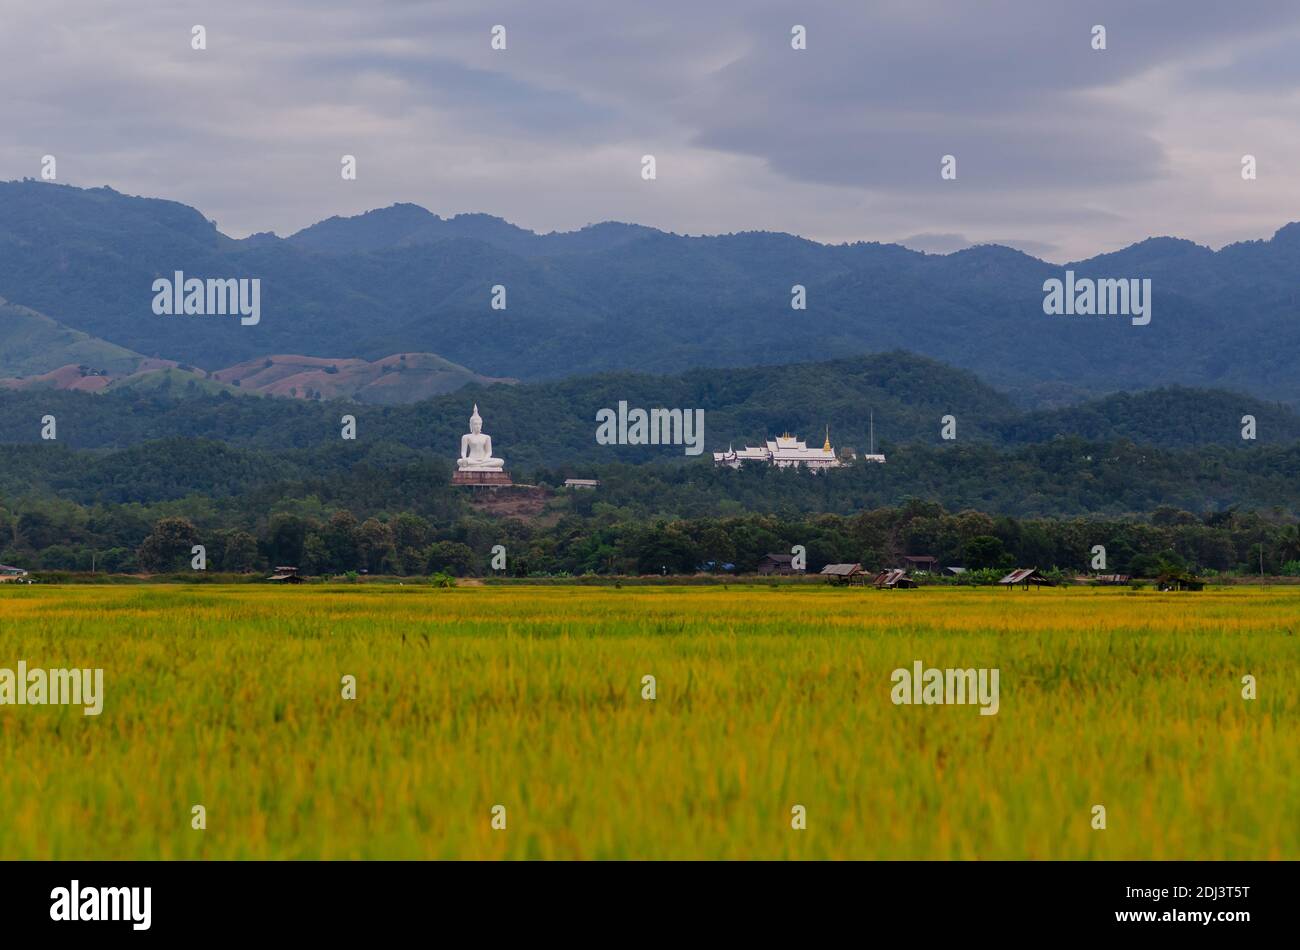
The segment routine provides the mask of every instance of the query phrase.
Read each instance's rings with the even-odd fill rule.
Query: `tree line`
[[[211,508],[187,513],[180,509],[151,520],[140,506],[110,506],[85,511],[74,506],[0,507],[0,561],[34,570],[122,573],[171,573],[191,570],[195,545],[202,546],[207,571],[231,573],[259,572],[290,565],[309,575],[356,573],[411,576],[431,574],[537,576],[751,573],[765,555],[804,547],[810,573],[829,563],[858,562],[870,571],[898,565],[904,555],[933,555],[941,565],[988,571],[1018,565],[1087,573],[1096,567],[1096,546],[1105,548],[1105,571],[1151,577],[1170,571],[1300,574],[1300,526],[1278,513],[1225,511],[1201,515],[1163,506],[1144,519],[1024,518],[992,515],[970,509],[952,512],[935,502],[912,499],[899,506],[870,509],[849,515],[750,514],[692,518],[623,518],[615,509],[586,515],[569,511],[554,521],[499,519],[472,512],[438,520],[408,511],[376,513],[362,519],[346,508],[329,509],[316,499],[303,499],[265,516],[252,519]],[[504,548],[505,570],[494,571],[492,561],[498,545]]]

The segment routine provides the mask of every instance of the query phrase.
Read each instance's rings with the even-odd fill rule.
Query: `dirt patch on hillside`
[[[545,525],[559,520],[557,515],[543,515],[543,510],[553,494],[551,490],[541,486],[517,485],[512,487],[492,488],[477,488],[467,489],[471,492],[470,503],[475,510],[498,518],[515,518]]]

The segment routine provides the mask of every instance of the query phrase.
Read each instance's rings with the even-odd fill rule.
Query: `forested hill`
[[[1129,443],[1093,443],[1068,439],[1010,449],[985,445],[900,447],[885,465],[860,465],[821,476],[764,468],[735,471],[708,466],[633,466],[608,461],[543,469],[514,468],[515,477],[555,489],[566,498],[563,510],[598,518],[651,521],[757,513],[848,514],[922,498],[953,510],[974,509],[997,515],[1071,517],[1149,515],[1165,507],[1200,514],[1227,511],[1300,512],[1300,445],[1261,448],[1248,454],[1217,446],[1201,450],[1138,448]],[[343,443],[281,451],[235,447],[200,439],[172,437],[117,451],[78,451],[52,444],[0,447],[0,508],[19,510],[77,505],[63,514],[84,523],[117,518],[141,524],[177,511],[225,523],[255,523],[277,511],[302,510],[321,518],[342,507],[359,517],[411,512],[442,522],[469,514],[473,494],[450,483],[453,463],[388,444]],[[599,490],[564,493],[559,487],[565,477],[600,478]]]
[[[1024,413],[972,375],[907,353],[877,357],[745,370],[692,371],[671,377],[613,374],[548,383],[475,386],[415,405],[391,407],[207,393],[200,387],[93,394],[57,391],[0,393],[0,498],[23,510],[71,504],[63,520],[129,519],[129,535],[150,519],[179,510],[212,524],[251,524],[278,510],[304,510],[319,520],[340,507],[359,517],[409,511],[440,522],[467,516],[472,495],[449,484],[460,440],[474,402],[516,481],[556,487],[567,477],[599,478],[600,490],[570,497],[566,506],[583,516],[640,519],[717,516],[750,512],[851,513],[917,498],[996,514],[1058,516],[1145,514],[1166,506],[1199,513],[1233,508],[1300,511],[1300,420],[1285,408],[1225,392],[1172,389],[1112,397],[1066,411]],[[790,430],[816,443],[828,424],[835,446],[866,450],[870,414],[887,464],[859,464],[821,476],[756,467],[738,471],[713,468],[708,452]],[[596,411],[622,401],[641,408],[704,409],[705,455],[687,457],[681,447],[621,447],[596,444]],[[1240,438],[1241,416],[1255,415],[1258,439]],[[956,440],[940,438],[941,418],[955,417]],[[355,417],[356,440],[342,439],[345,415]],[[51,415],[57,439],[39,438]]]
[[[195,209],[168,201],[24,180],[0,184],[0,296],[98,339],[148,357],[169,359],[210,370],[275,353],[376,360],[397,352],[430,352],[489,376],[538,380],[609,371],[677,372],[692,367],[808,361],[905,348],[971,370],[1030,405],[1061,404],[1080,396],[1172,385],[1225,388],[1300,406],[1300,320],[1300,224],[1283,226],[1270,238],[1212,250],[1183,240],[1157,238],[1070,266],[1079,277],[1152,280],[1152,322],[1134,327],[1126,317],[1050,317],[1043,312],[1044,280],[1063,277],[1065,269],[1004,247],[982,246],[947,255],[927,255],[889,244],[824,245],[791,235],[767,232],[691,237],[609,222],[568,234],[537,235],[483,214],[444,219],[407,204],[348,219],[333,219],[286,239],[268,233],[233,241]],[[250,327],[232,319],[158,316],[151,313],[152,281],[178,271],[199,278],[259,278],[262,289],[260,323]],[[791,310],[791,291],[796,283],[806,289],[807,310]],[[496,285],[507,289],[506,310],[490,308]]]
[[[1007,398],[969,373],[903,352],[884,355],[768,368],[695,370],[674,376],[611,374],[523,385],[472,385],[451,394],[407,406],[368,406],[210,393],[178,387],[97,395],[53,391],[0,393],[0,443],[40,443],[43,417],[55,416],[58,445],[76,448],[122,448],[157,439],[195,437],[266,450],[318,449],[341,441],[343,415],[355,416],[358,443],[398,445],[429,458],[454,459],[473,405],[477,402],[496,451],[516,470],[558,465],[589,466],[613,462],[707,464],[709,452],[761,441],[787,430],[819,445],[828,427],[835,448],[867,451],[873,416],[877,447],[889,452],[902,445],[1026,445],[1075,436],[1094,442],[1124,440],[1155,447],[1201,447],[1216,444],[1237,452],[1300,441],[1300,417],[1285,407],[1228,392],[1170,389],[1115,396],[1061,411],[1022,413]],[[616,409],[621,400],[634,408],[704,409],[704,457],[691,459],[681,447],[623,447],[596,444],[597,410]],[[1258,438],[1243,441],[1241,419],[1253,415]],[[954,417],[956,440],[941,439],[942,418]]]
[[[1002,440],[1013,443],[1035,443],[1066,435],[1097,440],[1127,439],[1139,444],[1188,447],[1216,444],[1246,448],[1261,442],[1289,442],[1300,438],[1300,417],[1288,407],[1226,391],[1170,387],[1135,393],[1121,393],[1069,408],[1027,413],[999,427]],[[1248,416],[1254,419],[1256,442],[1242,438],[1249,424]]]

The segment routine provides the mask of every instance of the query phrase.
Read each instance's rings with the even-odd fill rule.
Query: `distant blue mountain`
[[[266,233],[238,241],[223,235],[196,210],[177,203],[31,181],[0,183],[0,296],[131,351],[213,369],[272,353],[375,359],[397,352],[434,352],[480,373],[534,380],[617,370],[672,373],[693,367],[779,364],[904,349],[974,371],[1027,406],[1061,405],[1109,392],[1176,385],[1238,390],[1269,400],[1300,405],[1300,224],[1286,225],[1269,240],[1245,242],[1214,251],[1187,241],[1159,237],[1067,267],[1080,278],[1151,278],[1154,310],[1149,326],[1134,326],[1125,318],[1047,316],[1043,311],[1043,282],[1067,270],[1002,246],[979,246],[947,255],[927,255],[889,244],[824,245],[786,234],[762,232],[691,238],[630,224],[606,223],[567,233],[536,234],[485,214],[443,218],[410,204],[324,221],[285,239]],[[220,317],[159,317],[150,311],[152,280],[179,270],[196,277],[261,277],[262,321],[251,328]],[[806,287],[807,310],[791,310],[791,287]],[[507,288],[507,310],[489,307],[494,285]]]

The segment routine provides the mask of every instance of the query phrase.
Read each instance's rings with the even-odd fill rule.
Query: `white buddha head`
[[[482,419],[479,414],[477,404],[474,404],[472,415],[469,420],[471,433],[476,435],[481,433],[482,427]]]

